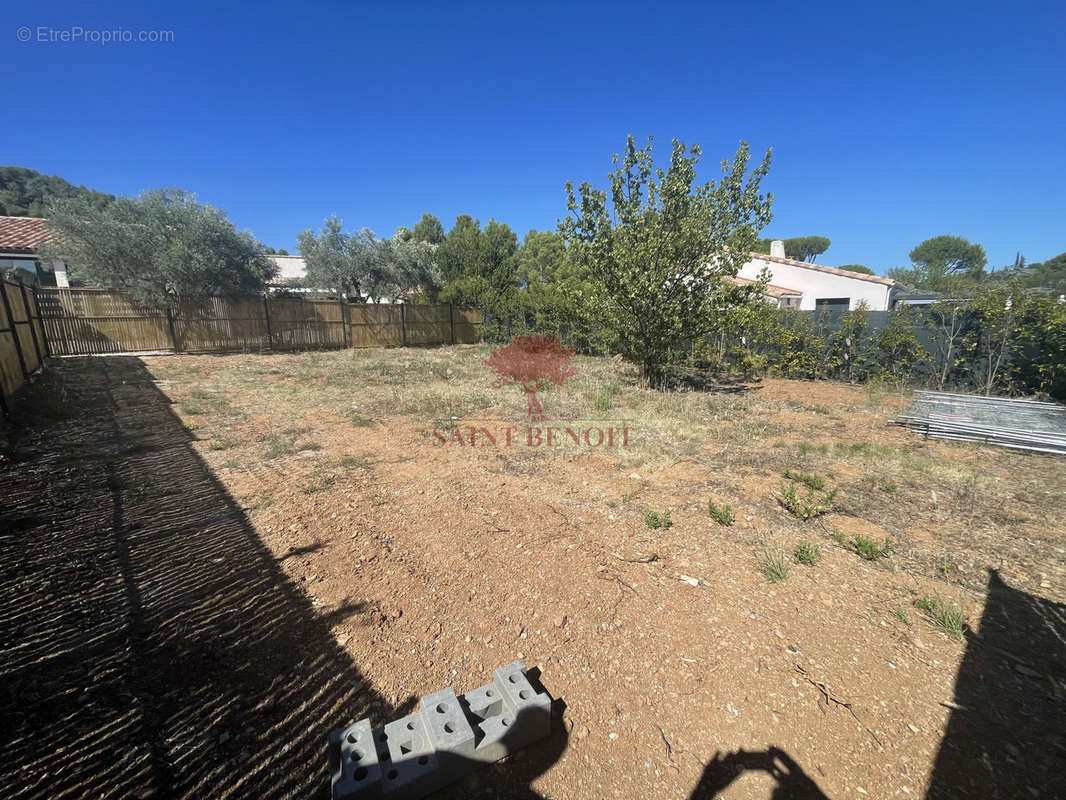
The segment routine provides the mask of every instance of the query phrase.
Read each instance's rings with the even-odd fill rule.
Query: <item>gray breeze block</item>
[[[546,693],[535,691],[526,676],[525,662],[518,661],[495,670],[493,682],[457,697],[451,686],[421,698],[420,710],[375,729],[367,718],[329,736],[329,762],[334,800],[388,797],[392,800],[416,800],[460,778],[482,765],[494,762],[549,734],[551,699]]]

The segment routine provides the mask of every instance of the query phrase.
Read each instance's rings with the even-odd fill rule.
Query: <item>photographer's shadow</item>
[[[828,796],[821,791],[813,779],[809,777],[794,759],[777,747],[770,746],[764,751],[746,751],[742,749],[726,754],[719,752],[706,764],[699,783],[688,800],[714,800],[727,788],[748,771],[764,772],[773,778],[777,783],[771,796],[774,800],[829,800]]]

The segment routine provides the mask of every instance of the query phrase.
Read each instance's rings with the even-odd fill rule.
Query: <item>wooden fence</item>
[[[0,281],[0,408],[5,414],[8,410],[8,399],[38,370],[49,353],[39,310],[34,291],[20,281],[14,282],[5,279]]]
[[[292,349],[427,345],[480,342],[483,319],[479,311],[446,304],[420,305],[348,304],[337,299],[327,300],[265,296],[233,298],[209,297],[183,301],[173,308],[147,307],[115,291],[96,289],[37,289],[42,324],[53,355],[72,355],[154,351],[177,352],[214,352]]]

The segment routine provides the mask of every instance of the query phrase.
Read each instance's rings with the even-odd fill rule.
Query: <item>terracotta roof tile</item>
[[[767,283],[765,292],[768,296],[779,299],[786,296],[802,296],[804,291],[789,288]],[[737,276],[732,279],[740,285],[745,285],[755,283],[758,281]]]
[[[51,239],[51,234],[47,226],[47,220],[42,218],[24,217],[0,216],[0,251],[11,251],[31,252]]]
[[[845,277],[892,286],[899,285],[895,280],[879,276],[853,272],[832,267],[824,266],[788,258],[783,258],[760,253],[752,252],[750,256],[765,261],[779,263]]]

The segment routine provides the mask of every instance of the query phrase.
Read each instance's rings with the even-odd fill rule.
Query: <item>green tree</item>
[[[298,236],[299,252],[305,263],[306,271],[305,284],[318,288],[329,288],[348,296],[361,296],[361,288],[367,277],[364,265],[357,254],[361,247],[353,241],[353,236],[343,230],[343,222],[334,215],[325,219],[321,230],[317,234],[311,229],[304,230]]]
[[[832,241],[828,237],[820,236],[804,236],[784,240],[784,244],[786,256],[793,259],[813,263],[814,259],[828,250]]]
[[[844,270],[861,274],[873,275],[877,274],[872,269],[864,265],[858,264],[850,264],[846,265],[843,265],[837,268]]]
[[[96,284],[116,288],[146,299],[168,302],[184,297],[258,293],[276,273],[276,268],[249,232],[237,232],[222,210],[199,203],[192,194],[179,189],[149,190],[136,197],[121,197],[104,206],[85,196],[53,199],[46,210],[55,238],[44,250],[44,257],[61,257],[71,265],[72,275]]]
[[[516,257],[518,246],[517,235],[505,224],[491,219],[482,231],[479,221],[467,215],[461,215],[436,253],[442,277],[446,282],[441,298],[450,302],[480,307],[496,321],[507,318],[516,311],[518,280]]]
[[[914,330],[918,321],[914,312],[906,308],[902,308],[890,313],[888,323],[874,334],[873,343],[876,351],[872,361],[876,368],[875,374],[884,374],[901,387],[912,377],[917,366],[929,360],[929,354],[922,346]]]
[[[820,236],[804,236],[790,238],[781,240],[784,246],[786,257],[796,260],[811,262],[819,255],[827,251],[832,241],[828,237]],[[757,252],[763,254],[770,254],[772,238],[758,238],[753,249]]]
[[[929,308],[923,319],[923,324],[930,330],[934,350],[936,370],[934,377],[937,389],[942,390],[948,386],[956,374],[968,361],[972,356],[973,344],[969,334],[972,327],[972,319],[967,303],[950,298],[946,300],[939,300]]]
[[[391,239],[379,239],[371,230],[364,228],[351,233],[344,231],[342,223],[335,215],[326,219],[320,232],[305,230],[299,235],[300,253],[305,261],[307,272],[305,284],[319,288],[330,288],[346,296],[377,302],[386,299],[397,301],[418,290],[434,295],[441,281],[436,260],[436,245],[414,241],[409,230],[401,227]]]
[[[481,256],[481,231],[479,221],[468,215],[459,215],[451,229],[437,251],[437,257],[443,279],[448,283],[468,274],[478,273]]]
[[[1027,298],[1018,322],[1017,335],[1019,342],[1015,370],[1015,374],[1018,385],[1028,391],[1045,393],[1058,400],[1066,400],[1066,303],[1060,303],[1056,297],[1044,295],[1034,295]]]
[[[446,237],[442,222],[434,215],[427,212],[422,215],[421,219],[417,222],[412,230],[412,236],[415,241],[424,242],[434,245],[439,245],[443,243]]]
[[[1066,253],[1062,253],[1044,262],[1039,262],[1026,265],[1021,271],[1019,276],[1023,283],[1027,287],[1048,289],[1056,293],[1066,293]]]
[[[407,299],[412,293],[420,292],[430,299],[434,299],[440,290],[441,278],[436,258],[437,246],[429,242],[415,239],[406,228],[399,228],[391,239],[381,241],[378,245],[381,251],[380,260],[383,264],[383,270],[375,290],[394,302]]]
[[[733,284],[729,281],[748,260],[758,232],[770,221],[772,196],[759,194],[760,181],[769,172],[770,154],[749,174],[750,157],[748,143],[741,142],[732,163],[722,162],[722,180],[695,185],[700,149],[674,140],[668,168],[654,168],[651,141],[639,150],[630,135],[624,154],[613,157],[618,168],[609,175],[609,192],[583,182],[576,193],[570,181],[566,186],[568,214],[560,224],[573,259],[604,286],[606,302],[600,322],[611,331],[623,355],[641,366],[644,377],[655,386],[661,384],[666,366],[681,359],[692,343],[710,333]]]
[[[982,246],[957,236],[943,235],[924,240],[908,254],[912,262],[912,269],[895,268],[889,272],[889,276],[913,288],[941,290],[949,279],[964,278],[967,283],[972,284],[980,281],[986,276],[985,269],[987,257]]]
[[[975,353],[977,360],[973,370],[976,385],[986,395],[991,395],[994,390],[1008,388],[1010,380],[1010,366],[1018,344],[1017,327],[1026,299],[1016,283],[1006,287],[995,287],[979,291],[968,305],[976,320]]]
[[[527,330],[536,333],[552,332],[568,345],[584,352],[604,353],[611,348],[610,334],[599,323],[597,310],[603,307],[604,298],[601,284],[593,279],[587,270],[571,258],[563,235],[556,231],[540,231],[530,230],[516,256],[518,277],[522,289],[519,293],[520,307]]]

